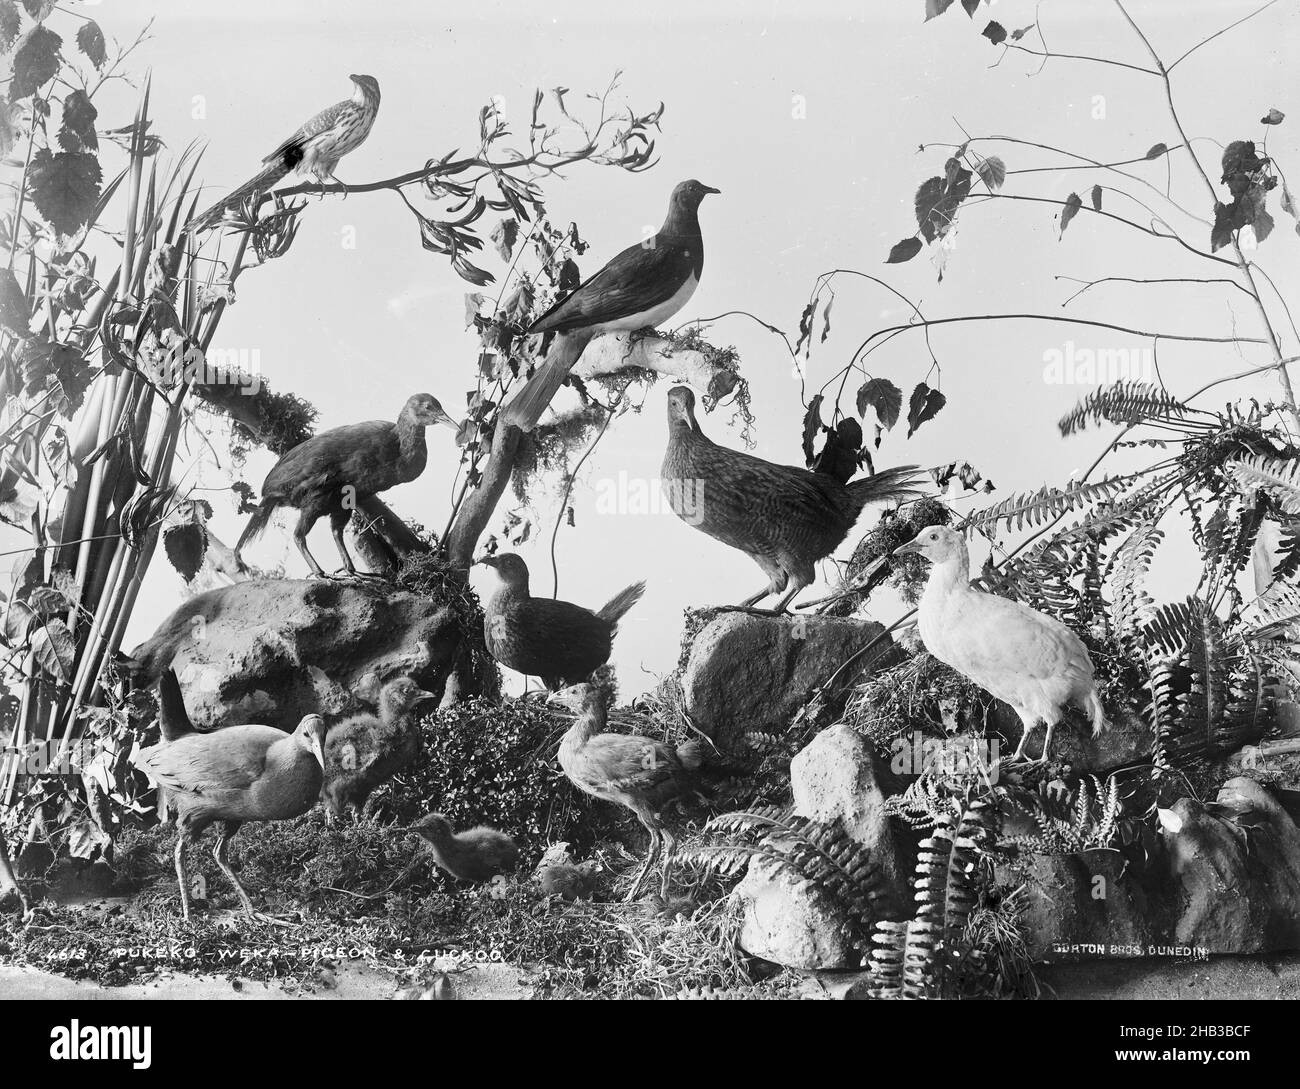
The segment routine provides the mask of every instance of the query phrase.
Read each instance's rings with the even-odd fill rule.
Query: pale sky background
[[[701,207],[707,257],[702,285],[677,322],[744,308],[793,334],[814,277],[831,267],[857,268],[886,279],[933,317],[982,312],[1056,312],[1075,286],[1053,276],[1220,276],[1226,270],[1086,213],[1058,241],[1054,207],[999,201],[966,209],[941,285],[927,251],[905,266],[881,264],[891,245],[914,231],[913,192],[942,167],[946,152],[917,144],[999,132],[1067,148],[1103,161],[1139,157],[1154,141],[1177,144],[1157,79],[1117,67],[1038,59],[996,49],[978,35],[990,15],[1011,29],[1035,21],[1034,3],[1002,0],[969,21],[957,8],[925,25],[922,0],[744,4],[713,0],[621,6],[587,0],[433,5],[421,2],[108,0],[86,7],[109,36],[128,40],[151,14],[158,19],[133,68],[152,67],[154,129],[176,153],[194,138],[209,143],[201,174],[213,197],[249,176],[266,153],[315,111],[350,93],[349,72],[375,75],[384,97],[370,140],[339,167],[349,183],[390,177],[477,141],[477,110],[494,95],[504,96],[506,118],[525,125],[533,87],[599,91],[622,68],[622,96],[640,111],[665,102],[657,168],[640,175],[580,165],[545,183],[553,221],[576,220],[590,245],[584,275],[660,222],[671,185],[690,176],[723,190]],[[391,192],[312,204],[290,256],[244,275],[214,347],[258,351],[266,378],[319,408],[319,428],[395,415],[409,393],[431,391],[456,415],[472,382],[477,341],[463,330],[465,285],[442,258],[422,251],[412,217]],[[601,480],[656,481],[665,439],[663,382],[648,394],[644,415],[620,420],[588,463],[573,498],[577,527],[559,530],[560,596],[595,608],[633,579],[648,580],[647,598],[626,618],[614,650],[626,696],[651,685],[676,662],[683,606],[735,603],[764,581],[754,563],[666,514],[597,515],[595,504]],[[880,447],[877,466],[970,460],[999,486],[996,497],[1061,481],[1090,464],[1107,432],[1062,441],[1055,423],[1088,388],[1044,383],[1045,352],[1076,347],[1141,349],[1147,342],[1100,330],[1032,321],[934,329],[948,407],[909,442],[901,426]],[[1300,188],[1300,102],[1295,101],[1300,3],[1288,0],[1191,57],[1174,75],[1185,125],[1196,137],[1261,139]],[[1214,335],[1258,335],[1248,299],[1229,288],[1113,285],[1096,288],[1065,313],[1152,329]],[[800,392],[780,341],[739,317],[714,326],[709,339],[737,347],[752,387],[759,456],[799,465]],[[1149,63],[1111,2],[1048,2],[1037,6],[1053,49]],[[815,389],[873,329],[906,320],[906,308],[880,288],[844,280],[837,295],[830,339],[815,345],[809,372]],[[1255,2],[1132,0],[1130,10],[1168,59],[1259,5]],[[433,429],[426,475],[385,497],[398,512],[440,529],[445,521],[455,460],[449,431]],[[1176,393],[1265,358],[1262,349],[1163,344],[1163,376]],[[125,645],[146,637],[186,591],[160,554]],[[1300,239],[1270,197],[1278,230],[1258,251],[1262,264],[1289,295],[1300,280]],[[909,390],[929,368],[920,333],[906,333],[873,358],[872,371]],[[1057,198],[1118,180],[1087,170],[1011,178],[1013,189]],[[1194,585],[1174,546],[1153,580],[1158,599],[1182,598]],[[283,520],[250,555],[305,574]],[[125,87],[102,96],[99,127],[127,124],[135,97]],[[1015,145],[974,145],[1015,168],[1062,161]],[[1205,216],[1205,191],[1178,154],[1174,192]],[[232,496],[215,494],[215,532],[232,543],[241,528]],[[1200,247],[1209,237],[1146,190],[1134,189]],[[738,447],[727,407],[700,421],[714,440]],[[552,589],[545,546],[526,550],[537,594]],[[327,568],[336,560],[324,520],[311,545]],[[1273,396],[1273,379],[1230,386],[1232,396]],[[260,453],[244,469],[256,489],[272,459]],[[1107,207],[1142,222],[1146,212],[1107,193]],[[1198,142],[1203,163],[1217,181],[1219,146]],[[1267,131],[1257,121],[1273,105],[1293,116]],[[1131,169],[1163,185],[1165,161]],[[898,609],[882,596],[873,614],[889,623]],[[548,541],[555,499],[537,510]],[[224,473],[205,467],[203,485],[224,487]],[[806,119],[792,117],[795,95],[806,101]]]

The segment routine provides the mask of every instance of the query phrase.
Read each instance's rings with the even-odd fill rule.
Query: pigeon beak
[[[707,194],[719,194],[722,192],[718,189],[705,185],[701,185],[701,189]]]

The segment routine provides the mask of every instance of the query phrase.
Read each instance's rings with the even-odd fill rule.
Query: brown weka
[[[694,416],[695,396],[689,388],[678,385],[668,395],[669,439],[661,469],[661,486],[674,512],[684,521],[720,541],[749,555],[769,577],[768,585],[740,604],[748,608],[770,594],[783,594],[772,610],[780,613],[801,590],[816,579],[815,564],[841,544],[868,503],[916,496],[919,469],[908,466],[883,471],[844,485],[832,474],[779,465],[715,444],[703,434]]]
[[[484,634],[488,651],[498,662],[519,673],[539,677],[549,691],[583,681],[608,661],[619,620],[641,598],[646,584],[642,581],[630,585],[596,612],[565,601],[530,596],[527,564],[517,554],[505,553],[477,561],[495,572],[499,582],[485,606]]]
[[[419,477],[427,463],[425,428],[436,423],[459,429],[434,396],[424,393],[409,397],[396,422],[370,421],[330,429],[303,442],[284,453],[263,482],[261,503],[250,519],[235,548],[235,560],[243,570],[242,549],[263,532],[277,507],[290,507],[299,510],[299,518],[293,534],[296,545],[316,577],[327,577],[308,549],[306,537],[319,518],[329,516],[334,540],[349,576],[359,574],[346,547],[343,532],[354,508],[364,499]]]
[[[228,842],[245,822],[293,819],[309,811],[317,801],[322,784],[324,721],[318,714],[306,715],[292,734],[268,725],[251,724],[232,726],[208,732],[197,731],[188,717],[175,673],[168,668],[159,680],[159,721],[162,743],[139,753],[138,763],[165,794],[167,804],[176,814],[177,836],[175,860],[183,917],[190,918],[190,887],[184,849],[212,824],[221,824],[212,855],[234,887],[247,914],[271,922],[281,922],[259,913],[228,862]]]

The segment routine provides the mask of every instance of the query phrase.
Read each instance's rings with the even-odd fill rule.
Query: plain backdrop
[[[191,140],[205,141],[205,197],[234,187],[307,116],[350,93],[349,72],[376,76],[384,99],[369,141],[338,168],[349,183],[390,177],[477,141],[478,109],[495,95],[513,125],[525,125],[533,88],[569,87],[571,107],[623,72],[617,96],[642,111],[664,102],[658,166],[638,176],[581,164],[544,183],[554,221],[576,221],[589,244],[585,274],[660,222],[671,185],[692,176],[722,190],[701,208],[707,258],[701,287],[677,322],[745,309],[793,335],[815,276],[835,267],[881,275],[933,317],[975,313],[1066,313],[1149,329],[1214,335],[1257,334],[1250,301],[1226,286],[1104,284],[1061,311],[1075,278],[1221,275],[1178,247],[1082,214],[1060,238],[1054,207],[998,200],[964,210],[941,283],[928,250],[907,265],[884,266],[890,246],[916,229],[911,200],[920,182],[942,170],[946,149],[918,145],[1003,133],[1110,161],[1140,157],[1154,142],[1177,143],[1157,79],[1115,66],[1006,54],[979,35],[990,15],[1012,29],[1041,19],[1054,50],[1149,63],[1113,4],[1001,1],[968,20],[959,6],[926,25],[921,2],[742,3],[707,0],[630,5],[583,2],[438,4],[420,2],[115,0],[83,6],[113,38],[128,39],[154,14],[153,34],[129,68],[152,68],[154,128],[174,155]],[[295,391],[319,408],[318,428],[395,415],[409,393],[431,391],[455,414],[471,386],[478,342],[464,327],[464,284],[441,257],[422,251],[413,219],[392,192],[313,202],[289,256],[243,275],[215,347],[254,354],[274,388]],[[649,391],[642,414],[620,420],[586,464],[572,497],[575,524],[558,529],[559,594],[595,608],[633,579],[647,579],[649,592],[624,622],[615,653],[625,697],[650,686],[676,663],[683,607],[736,602],[764,581],[754,563],[664,513],[597,512],[602,481],[654,482],[664,445],[664,382]],[[1055,423],[1091,387],[1044,381],[1049,353],[1091,348],[1142,350],[1148,343],[1109,331],[1038,322],[1002,322],[934,330],[947,408],[909,440],[896,428],[876,454],[878,466],[970,460],[999,490],[981,503],[1065,479],[1092,461],[1107,432],[1062,440]],[[1182,115],[1208,172],[1217,180],[1220,143],[1260,138],[1294,180],[1300,179],[1296,79],[1300,4],[1288,0],[1196,53],[1174,75]],[[712,325],[709,340],[737,347],[752,393],[759,456],[800,464],[801,387],[780,339],[739,316]],[[807,375],[816,389],[874,328],[907,320],[908,309],[880,287],[845,279],[838,287],[829,338],[815,341]],[[1129,9],[1169,59],[1254,8],[1256,3],[1133,0]],[[450,431],[433,429],[426,475],[385,496],[398,512],[437,529],[445,522],[455,457]],[[1158,361],[1175,393],[1265,358],[1261,349],[1164,343]],[[228,458],[217,463],[196,436],[188,476],[216,506],[213,530],[229,544],[239,535]],[[146,637],[186,591],[160,554],[135,614],[126,646]],[[930,368],[920,334],[906,333],[871,359],[871,370],[909,390]],[[1274,202],[1278,228],[1258,257],[1285,292],[1300,281],[1300,240]],[[1129,168],[1161,189],[1172,164],[1174,195],[1205,217],[1207,197],[1182,155]],[[539,544],[526,546],[536,593],[551,592],[549,541],[559,499],[552,488],[535,496]],[[1008,189],[1059,198],[1115,178],[1083,170],[1012,176]],[[1154,573],[1157,599],[1181,598],[1194,588],[1188,550],[1173,540]],[[255,562],[305,574],[283,519],[249,555]],[[102,94],[100,128],[128,123],[136,91],[118,83]],[[1021,146],[974,144],[1014,169],[1065,161]],[[1209,230],[1170,210],[1152,189],[1130,188],[1202,247]],[[728,405],[701,420],[716,442],[740,446]],[[1226,396],[1273,396],[1269,376],[1220,391]],[[257,489],[272,459],[258,451],[239,472]],[[1151,213],[1107,193],[1106,206],[1143,223]],[[311,544],[327,567],[335,554],[323,521]],[[1267,131],[1257,121],[1272,106],[1296,116]],[[871,609],[888,623],[899,608],[886,594]],[[20,547],[22,538],[3,530],[0,548]]]

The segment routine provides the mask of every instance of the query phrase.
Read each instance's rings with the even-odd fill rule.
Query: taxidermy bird
[[[748,608],[770,594],[783,594],[772,609],[780,613],[801,590],[816,579],[815,563],[831,554],[845,538],[867,503],[915,497],[916,466],[908,466],[884,471],[846,485],[831,475],[771,463],[715,444],[703,434],[694,416],[695,396],[689,388],[678,385],[668,395],[669,439],[661,470],[661,486],[673,510],[684,521],[720,541],[749,555],[769,577],[768,585],[740,604]]]
[[[264,531],[272,514],[280,506],[298,509],[299,519],[293,535],[297,547],[316,577],[327,577],[308,549],[306,537],[318,519],[328,514],[333,536],[348,576],[359,575],[344,542],[343,530],[359,501],[419,477],[428,462],[424,428],[441,423],[457,431],[458,426],[433,396],[423,392],[408,399],[396,422],[372,421],[334,428],[313,437],[288,450],[273,467],[263,483],[261,504],[251,517],[236,546],[234,559],[243,571],[242,549]]]
[[[675,802],[699,792],[698,781],[673,747],[645,736],[605,733],[610,695],[608,685],[586,682],[570,686],[551,696],[549,700],[576,712],[575,721],[563,736],[558,751],[558,762],[565,775],[579,790],[630,809],[650,834],[650,848],[626,898],[630,902],[639,897],[651,867],[662,852],[661,897],[666,901],[675,839],[661,820],[661,812]]]
[[[511,837],[489,826],[477,826],[457,834],[445,816],[434,812],[401,831],[418,835],[427,845],[434,860],[439,867],[456,879],[469,882],[485,882],[498,875],[512,872],[518,863],[519,851]]]
[[[334,173],[342,157],[359,147],[366,139],[377,115],[381,97],[378,82],[371,76],[354,74],[349,77],[354,86],[353,96],[319,112],[263,159],[263,170],[187,224],[185,230],[189,233],[209,229],[217,224],[228,210],[236,208],[246,200],[263,194],[288,175],[309,176],[322,183],[336,180]]]
[[[544,895],[557,896],[567,901],[591,899],[595,891],[599,864],[590,860],[579,864],[557,863],[539,866],[535,876]]]
[[[437,698],[434,694],[422,689],[413,679],[403,676],[387,682],[379,692],[377,713],[365,712],[352,715],[330,726],[324,745],[324,784],[320,795],[332,817],[340,816],[347,807],[359,811],[372,792],[416,758],[422,747],[419,723],[414,709]]]
[[[1040,722],[1047,729],[1038,763],[1048,760],[1052,736],[1067,704],[1074,703],[1090,715],[1094,737],[1107,724],[1094,679],[1094,668],[1087,650],[1077,635],[1059,621],[1023,604],[975,589],[970,583],[968,550],[963,536],[951,527],[934,525],[922,529],[913,540],[895,549],[893,554],[917,553],[930,560],[933,566],[919,604],[917,627],[928,652],[1014,709],[1025,727],[1013,760],[1022,760],[1029,735]]]
[[[602,333],[655,328],[685,306],[698,286],[704,263],[704,251],[697,210],[706,195],[720,192],[693,179],[679,183],[672,191],[666,218],[655,236],[628,247],[539,318],[526,330],[530,334],[553,332],[585,338],[575,354],[570,354],[565,362],[547,358],[505,409],[503,419],[527,432],[532,429],[578,359],[586,341]]]
[[[485,607],[484,634],[488,650],[497,661],[518,673],[539,677],[549,691],[585,680],[608,660],[619,621],[641,597],[646,587],[642,580],[627,587],[596,612],[568,602],[530,596],[529,573],[523,558],[510,552],[477,561],[494,572],[498,582]]]
[[[190,885],[184,850],[212,824],[221,824],[213,852],[215,860],[234,887],[247,914],[267,921],[280,922],[256,911],[250,897],[231,868],[227,856],[229,841],[246,822],[294,819],[310,810],[319,798],[322,780],[325,723],[319,715],[305,715],[292,735],[269,725],[252,724],[232,726],[209,732],[197,732],[186,713],[175,674],[169,668],[159,680],[159,721],[163,742],[139,753],[137,763],[165,794],[170,807],[176,812],[177,836],[174,859],[184,919],[190,916]]]

